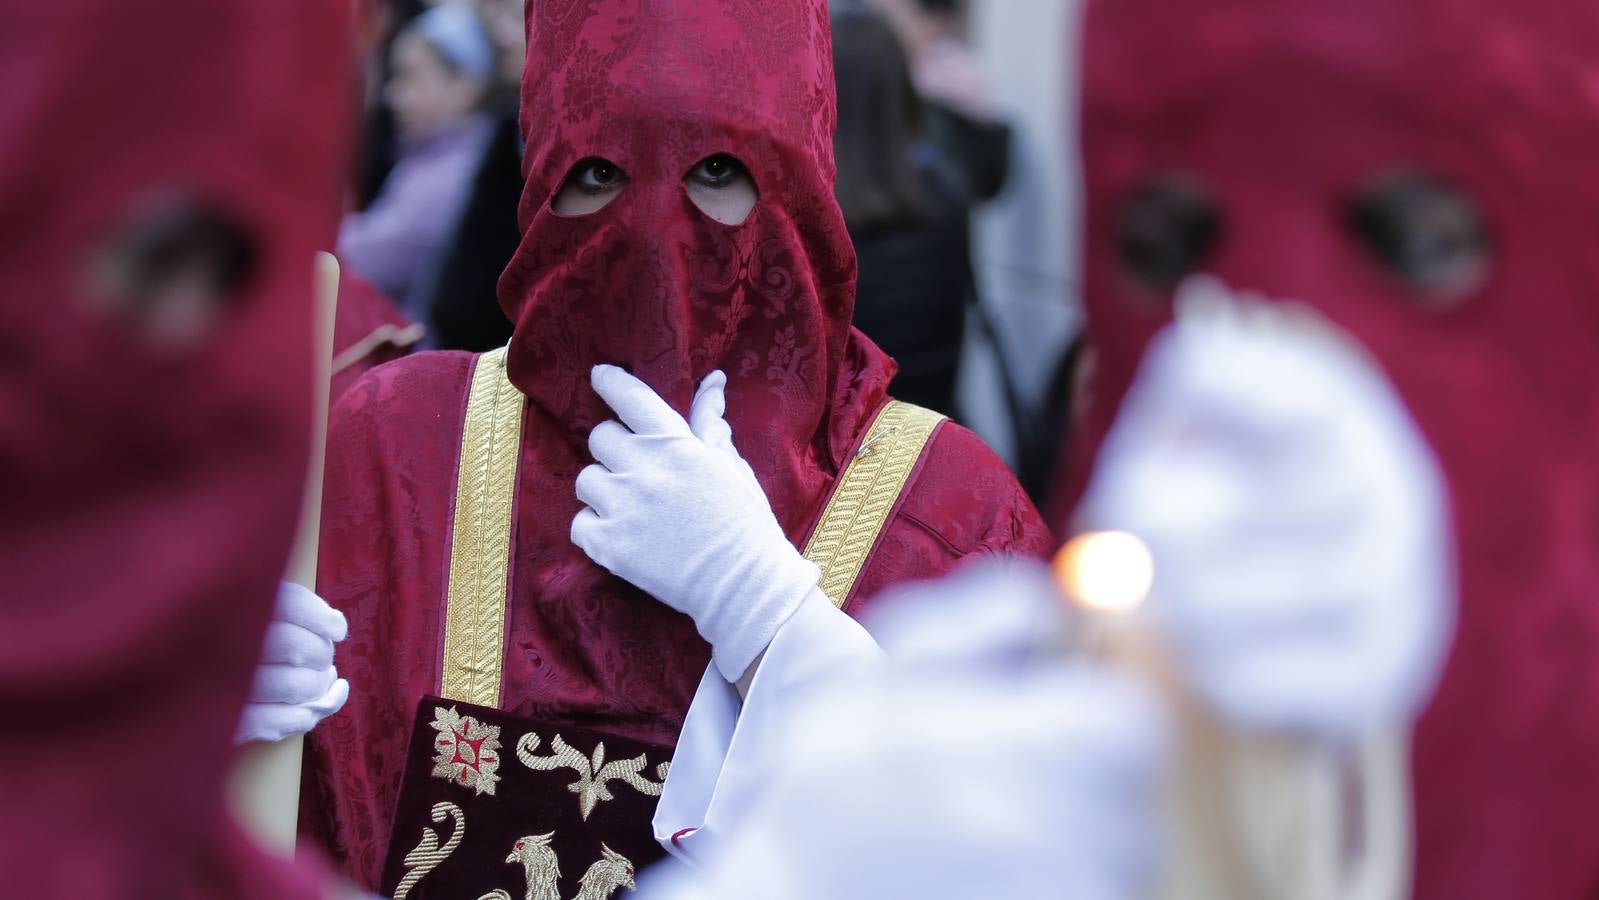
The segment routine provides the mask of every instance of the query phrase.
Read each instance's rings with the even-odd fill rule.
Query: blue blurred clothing
[[[452,235],[494,126],[491,117],[479,113],[433,135],[402,144],[399,158],[374,202],[364,211],[347,215],[341,225],[337,251],[340,258],[399,304],[413,320],[425,320],[428,310],[415,308],[423,302],[419,288],[427,283],[427,275]]]

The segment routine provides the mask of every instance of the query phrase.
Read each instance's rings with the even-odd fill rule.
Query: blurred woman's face
[[[397,129],[403,138],[420,138],[433,134],[468,116],[476,109],[485,88],[482,82],[453,71],[430,44],[414,33],[405,33],[396,39],[392,52],[392,73],[385,91],[385,97],[394,114]]]
[[[500,65],[499,78],[509,85],[516,85],[520,82],[526,54],[526,41],[523,0],[476,0],[475,7],[484,22],[495,45]]]

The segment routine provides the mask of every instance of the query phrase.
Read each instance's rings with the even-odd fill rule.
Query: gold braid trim
[[[946,418],[942,414],[910,404],[891,400],[877,416],[853,458],[847,464],[840,480],[804,550],[804,555],[822,569],[820,585],[824,593],[840,608],[844,606],[893,508],[937,426]]]
[[[501,693],[504,631],[515,486],[525,399],[509,380],[505,370],[506,352],[504,348],[480,355],[471,382],[461,448],[446,603],[441,693],[444,698],[487,707],[498,707]]]

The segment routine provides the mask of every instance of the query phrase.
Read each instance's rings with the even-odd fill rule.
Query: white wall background
[[[1024,402],[1036,405],[1078,320],[1080,175],[1076,137],[1078,0],[973,0],[968,23],[969,34],[1014,129],[1010,180],[1002,194],[980,210],[974,222],[974,260],[983,303],[998,326],[1006,355]],[[970,327],[962,368],[960,397],[969,424],[1007,459],[1015,462],[1010,427],[990,346]]]

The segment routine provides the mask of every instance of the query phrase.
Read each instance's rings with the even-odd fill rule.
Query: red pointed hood
[[[756,5],[738,0],[534,0],[528,4],[528,54],[522,110],[527,180],[520,211],[523,241],[501,282],[501,305],[516,324],[508,365],[512,378],[571,440],[584,440],[592,426],[610,415],[588,384],[595,363],[621,364],[685,412],[698,380],[716,368],[729,373],[729,415],[736,439],[778,504],[799,484],[802,467],[833,468],[858,426],[883,397],[893,364],[852,327],[856,259],[832,191],[835,100],[825,0],[784,0]],[[701,161],[721,153],[741,160],[756,182],[760,200],[742,225],[721,225],[693,205],[683,179]],[[549,204],[575,163],[590,156],[604,158],[626,171],[630,183],[604,210],[580,218],[556,215]]]

